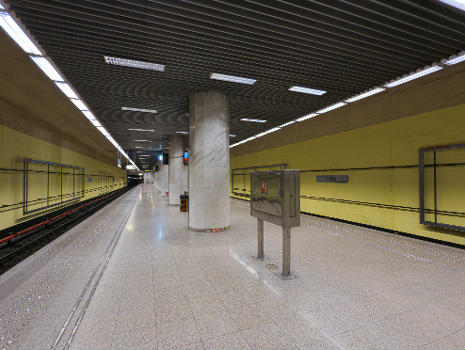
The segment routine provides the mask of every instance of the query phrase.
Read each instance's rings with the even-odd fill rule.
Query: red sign
[[[267,184],[266,180],[264,180],[262,186],[262,193],[267,193]]]

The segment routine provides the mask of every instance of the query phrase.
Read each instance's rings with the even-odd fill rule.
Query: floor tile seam
[[[72,269],[74,273],[71,276],[70,274],[66,274],[67,278],[68,279],[75,275],[78,270],[79,265],[83,263],[85,259],[74,259],[73,261],[77,262],[76,263]],[[82,251],[81,249],[81,253],[80,258],[84,257],[88,252],[88,250],[87,250]],[[82,246],[81,242],[77,242],[72,246],[75,247],[77,246],[82,247]],[[48,293],[49,295],[51,292],[48,288],[44,295]],[[40,282],[30,282],[36,285],[40,284]],[[54,256],[53,259],[58,259],[61,257],[58,257]],[[76,251],[76,249],[71,249],[72,253]],[[112,211],[114,212],[118,210],[118,208],[116,208]],[[54,249],[53,245],[51,248],[49,247],[48,249]],[[69,236],[68,239],[72,239],[72,236]],[[104,219],[99,222],[102,222],[105,220],[105,217]],[[45,265],[41,267],[45,269]],[[46,271],[44,275],[48,275]],[[66,267],[69,265],[62,265]],[[98,234],[99,232],[95,233]],[[69,261],[69,259],[66,260]],[[62,242],[57,242],[60,243]],[[37,252],[36,255],[37,257]],[[30,321],[32,320],[31,318]]]
[[[132,205],[134,206],[128,208],[128,212],[123,218],[123,220],[120,224],[120,228],[119,230],[111,241],[102,258],[105,258],[105,262],[101,269],[96,281],[95,281],[90,294],[88,294],[86,302],[83,309],[82,308],[80,313],[72,331],[72,333],[65,345],[64,349],[67,350],[71,345],[74,339],[75,334],[78,332],[80,325],[86,314],[87,310],[91,304],[95,299],[93,300],[93,297],[101,279],[105,271],[111,260],[111,258],[116,248],[118,241],[122,234],[127,223],[133,212],[136,205]]]

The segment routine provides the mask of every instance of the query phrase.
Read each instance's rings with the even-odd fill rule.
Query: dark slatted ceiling
[[[465,16],[463,12],[433,0],[339,1],[279,0],[189,0],[185,1],[169,0],[150,1],[142,0],[9,0],[9,4],[107,129],[125,149],[135,150],[137,146],[159,149],[167,146],[168,136],[187,129],[188,97],[192,92],[211,89],[223,91],[230,96],[231,112],[231,133],[236,135],[232,143],[339,101],[449,56],[465,49]],[[165,73],[104,64],[104,55],[147,61],[166,65]],[[253,86],[209,80],[211,72],[216,72],[257,79]],[[287,91],[292,84],[329,91],[321,97]],[[156,109],[158,113],[152,114],[120,110],[122,106]],[[268,119],[266,124],[252,124],[239,121],[242,117]],[[128,131],[129,128],[155,129],[154,133]],[[141,143],[131,140],[147,139],[155,142]]]

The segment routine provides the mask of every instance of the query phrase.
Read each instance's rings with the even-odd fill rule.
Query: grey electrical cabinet
[[[251,216],[267,221],[285,228],[295,227],[300,225],[300,170],[287,169],[285,170],[259,171],[250,173],[251,194],[250,209]]]

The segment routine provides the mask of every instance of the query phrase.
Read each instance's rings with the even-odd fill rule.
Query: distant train
[[[144,180],[143,176],[133,175],[128,175],[127,179],[127,183],[128,187],[133,187],[140,184],[144,182]]]

